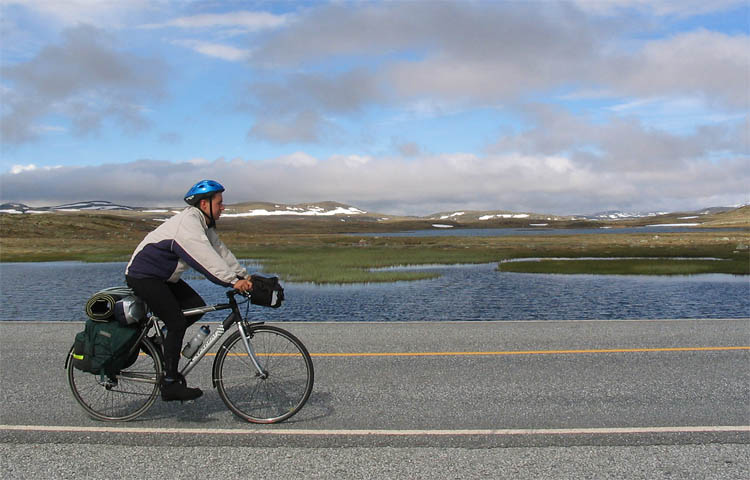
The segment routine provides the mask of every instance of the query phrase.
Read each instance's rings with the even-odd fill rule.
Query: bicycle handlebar
[[[251,292],[250,291],[246,291],[244,292],[237,289],[232,288],[226,292],[226,296],[229,298],[233,297],[236,295],[241,295],[247,297],[249,297]]]

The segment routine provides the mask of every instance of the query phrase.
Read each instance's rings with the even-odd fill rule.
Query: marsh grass
[[[747,274],[747,268],[741,261],[725,260],[684,260],[656,258],[652,259],[623,259],[593,260],[557,260],[523,261],[502,263],[498,266],[498,270],[504,272],[535,273],[576,274],[643,275],[685,275],[707,273]]]
[[[107,262],[124,261],[128,260],[138,242],[133,244],[127,243],[107,241],[79,240],[62,241],[55,239],[10,239],[2,238],[0,242],[0,262],[37,262],[60,261]]]
[[[366,248],[341,246],[337,247],[305,247],[254,249],[243,256],[256,259],[264,266],[264,270],[282,275],[286,280],[322,283],[352,283],[405,281],[429,279],[438,277],[440,273],[420,271],[371,271],[375,269],[406,264],[412,265],[493,262],[497,257],[493,255],[452,251],[428,249],[408,249],[381,247]]]
[[[705,273],[750,274],[750,232],[743,230],[735,232],[698,232],[659,234],[606,234],[538,236],[450,237],[388,237],[386,232],[380,237],[362,237],[355,234],[328,234],[315,232],[330,227],[328,223],[291,221],[279,232],[274,222],[235,222],[219,225],[221,237],[238,258],[254,259],[261,263],[264,271],[278,274],[285,280],[321,283],[355,283],[400,281],[432,278],[440,274],[434,271],[371,271],[374,269],[404,265],[493,263],[508,259],[529,258],[565,258],[596,257],[602,260],[586,260],[504,263],[498,268],[502,271],[533,271],[541,273],[590,273],[663,275]],[[126,261],[146,233],[157,226],[158,222],[131,216],[71,214],[49,215],[0,215],[0,262],[73,260],[93,262]],[[696,260],[701,257],[719,258],[723,261]],[[674,260],[682,256],[693,260]],[[646,256],[655,260],[634,259]],[[620,256],[622,260],[603,259]],[[312,224],[314,232],[306,231]]]
[[[326,242],[320,238],[327,245],[289,246],[258,246],[241,251],[244,257],[258,259],[266,271],[274,272],[289,280],[323,283],[355,283],[426,279],[437,277],[439,273],[432,271],[371,271],[371,269],[408,265],[493,263],[504,260],[533,257],[601,257],[601,260],[549,260],[534,262],[516,262],[499,264],[498,270],[531,273],[680,275],[706,273],[750,274],[750,254],[746,251],[735,251],[727,240],[713,241],[709,238],[684,240],[659,238],[643,244],[644,238],[637,236],[628,239],[608,237],[609,242],[585,236],[555,239],[494,237],[482,238],[383,238],[361,243],[352,243],[352,237],[335,237]],[[702,256],[721,260],[702,260]],[[614,261],[609,257],[622,257]]]

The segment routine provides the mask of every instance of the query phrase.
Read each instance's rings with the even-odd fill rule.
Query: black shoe
[[[163,401],[172,401],[177,400],[184,401],[193,400],[199,398],[204,393],[198,388],[190,388],[185,385],[185,381],[184,378],[176,381],[170,381],[162,380],[161,385],[161,395]]]

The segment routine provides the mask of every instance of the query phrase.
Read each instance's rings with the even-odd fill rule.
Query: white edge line
[[[108,427],[64,426],[28,425],[0,425],[0,430],[11,431],[38,432],[116,433],[151,434],[245,435],[332,436],[404,436],[408,437],[421,436],[518,436],[541,435],[586,435],[668,433],[709,433],[732,432],[750,432],[750,425],[736,426],[692,426],[646,427],[588,428],[556,429],[499,429],[415,430],[337,429],[331,430],[293,429],[244,430],[232,429],[178,428]]]

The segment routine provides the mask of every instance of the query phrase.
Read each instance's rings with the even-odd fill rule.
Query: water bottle
[[[203,324],[193,338],[186,344],[182,351],[182,355],[187,358],[192,358],[194,354],[198,351],[206,337],[209,335],[210,331],[209,327]]]

